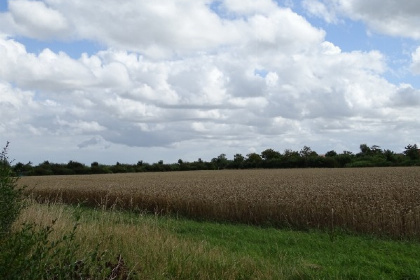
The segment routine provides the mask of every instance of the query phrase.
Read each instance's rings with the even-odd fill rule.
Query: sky
[[[223,153],[231,160],[235,154],[259,153],[269,148],[282,152],[287,149],[299,151],[306,145],[321,155],[330,150],[358,152],[360,144],[375,145],[401,153],[408,144],[420,145],[420,2],[411,0],[217,0],[125,0],[38,0],[0,0],[0,145],[10,141],[9,156],[17,162],[38,164],[46,160],[57,163],[65,163],[71,160],[89,164],[95,161],[105,164],[147,162],[152,163],[162,160],[166,162],[209,160]]]

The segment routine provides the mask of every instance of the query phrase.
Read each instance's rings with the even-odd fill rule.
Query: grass
[[[343,231],[335,231],[333,240],[329,232],[316,230],[300,231],[285,230],[236,224],[195,221],[177,217],[150,215],[112,210],[84,208],[55,204],[43,204],[31,203],[24,211],[15,227],[26,221],[35,222],[41,225],[47,225],[57,218],[53,233],[59,235],[71,228],[77,216],[81,216],[75,240],[82,249],[91,250],[93,245],[100,243],[101,250],[107,250],[111,256],[121,255],[129,268],[132,277],[139,279],[420,279],[420,243],[413,241],[398,241],[364,235],[349,234]]]
[[[194,240],[204,240],[213,246],[220,246],[240,255],[248,255],[261,260],[273,266],[290,267],[294,268],[289,273],[298,278],[333,278],[334,274],[337,278],[356,279],[401,279],[408,277],[415,279],[420,278],[419,261],[419,244],[414,243],[383,240],[367,236],[357,236],[344,233],[338,234],[332,242],[329,233],[318,231],[309,231],[305,232],[286,230],[278,230],[271,228],[261,228],[249,226],[203,223],[187,221],[172,221],[172,231],[183,238],[190,238]]]

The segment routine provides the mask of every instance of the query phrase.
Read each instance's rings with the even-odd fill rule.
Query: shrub
[[[3,279],[128,279],[127,269],[120,255],[117,264],[105,261],[106,252],[99,252],[99,245],[95,250],[88,252],[80,252],[78,243],[74,240],[77,227],[77,220],[72,230],[52,241],[53,225],[44,227],[33,224],[23,224],[19,230],[12,231],[12,226],[18,217],[23,205],[23,189],[17,186],[17,178],[13,174],[7,154],[9,142],[0,154],[0,249],[0,274]]]
[[[2,151],[0,155],[0,239],[9,233],[12,225],[20,213],[22,201],[22,189],[17,187],[17,178],[13,176],[13,172],[11,168],[7,153],[8,151],[9,141],[6,145]]]
[[[38,227],[33,224],[24,224],[21,230],[9,235],[4,239],[0,241],[2,250],[0,253],[0,267],[1,275],[6,279],[90,279],[91,276],[95,276],[94,279],[105,279],[106,275],[110,274],[110,270],[105,269],[104,253],[100,254],[98,250],[92,251],[89,256],[77,259],[78,246],[74,239],[77,223],[71,232],[64,235],[56,240],[51,241],[52,226],[42,227]]]

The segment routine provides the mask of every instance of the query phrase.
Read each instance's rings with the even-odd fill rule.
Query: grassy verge
[[[106,250],[112,257],[121,254],[130,270],[130,275],[139,279],[420,279],[420,243],[412,241],[394,241],[365,236],[357,236],[344,233],[336,233],[332,242],[330,233],[318,231],[303,232],[250,226],[193,221],[181,218],[161,217],[108,210],[80,209],[74,207],[56,204],[49,205],[33,203],[24,210],[16,226],[23,222],[33,222],[46,226],[56,219],[53,234],[59,235],[69,231],[77,216],[81,216],[75,240],[82,250],[92,250],[94,245],[100,243],[100,250]]]

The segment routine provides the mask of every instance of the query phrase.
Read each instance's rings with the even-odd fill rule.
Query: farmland
[[[357,232],[397,238],[418,238],[420,234],[420,168],[416,167],[395,168],[307,169],[254,170],[235,170],[153,173],[137,173],[123,174],[23,177],[18,183],[28,186],[27,190],[39,201],[73,203],[96,207],[122,209],[159,214],[172,214],[197,219],[233,222],[299,229],[317,228],[331,230],[339,228]]]

